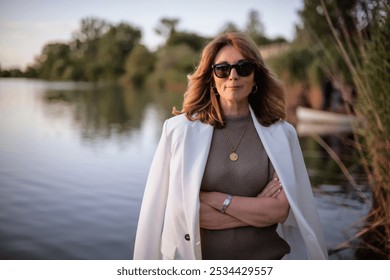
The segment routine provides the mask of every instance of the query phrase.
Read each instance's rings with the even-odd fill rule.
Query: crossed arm
[[[289,211],[289,203],[278,178],[274,175],[274,179],[268,183],[264,189],[255,197],[234,196],[230,204],[224,214],[220,212],[223,203],[227,196],[227,194],[219,192],[200,192],[200,227],[213,230],[249,226],[260,227],[264,227],[283,222],[287,219]]]

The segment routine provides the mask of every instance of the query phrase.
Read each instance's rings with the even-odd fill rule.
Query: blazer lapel
[[[213,126],[205,124],[199,121],[195,121],[186,128],[186,132],[184,138],[183,164],[182,183],[184,198],[186,219],[189,232],[191,240],[194,246],[194,248],[199,247],[200,242],[199,229],[199,195],[200,187],[209,153],[213,132]],[[199,254],[199,251],[194,253]]]

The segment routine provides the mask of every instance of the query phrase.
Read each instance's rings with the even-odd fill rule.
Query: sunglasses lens
[[[219,64],[214,66],[214,71],[215,75],[219,78],[224,78],[228,77],[230,73],[231,67],[229,64]]]
[[[243,77],[249,76],[253,71],[253,63],[249,62],[241,62],[243,63],[239,63],[236,68],[239,75]]]
[[[243,61],[245,62],[240,62],[237,64],[231,65],[226,63],[218,64],[214,65],[213,68],[215,75],[219,78],[227,78],[230,74],[232,68],[235,68],[239,76],[246,77],[252,74],[254,68],[254,64],[251,62]]]

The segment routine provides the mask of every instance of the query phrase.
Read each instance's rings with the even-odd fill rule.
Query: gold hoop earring
[[[253,94],[257,92],[258,88],[257,84],[256,83],[252,89],[251,94]]]

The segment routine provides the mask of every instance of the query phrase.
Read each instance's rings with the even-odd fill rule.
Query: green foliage
[[[359,132],[364,136],[365,146],[370,148],[369,158],[370,166],[375,166],[379,169],[378,172],[382,174],[383,185],[390,192],[390,176],[388,170],[388,165],[390,158],[390,94],[389,96],[390,82],[389,76],[390,70],[390,22],[389,9],[387,9],[387,13],[372,25],[370,39],[367,43],[367,47],[364,59],[361,65],[357,70],[357,75],[355,79],[358,89],[360,93],[356,109],[360,114],[365,116],[367,122],[365,127]]]
[[[24,73],[23,74],[24,77],[29,78],[33,78],[37,77],[38,74],[37,69],[32,66],[28,66]]]
[[[92,17],[88,17],[81,20],[80,25],[80,29],[73,34],[74,41],[78,42],[82,44],[90,42],[95,42],[93,41],[97,40],[103,36],[103,34],[107,32],[110,26],[107,22],[101,19]],[[94,51],[94,49],[90,49],[90,50],[85,49],[84,51]],[[93,45],[88,46],[92,48]]]
[[[158,50],[156,55],[157,59],[154,72],[151,78],[151,82],[156,86],[163,88],[167,87],[169,83],[176,84],[185,84],[187,80],[187,74],[193,72],[196,62],[196,60],[199,55],[199,53],[190,48],[187,44],[182,44],[175,46],[166,46]]]
[[[313,64],[320,67],[319,71],[325,76],[330,77],[334,80],[338,80],[339,83],[352,84],[352,76],[338,48],[334,43],[334,32],[340,37],[348,37],[348,51],[353,55],[359,49],[358,35],[355,23],[358,21],[357,18],[361,14],[358,9],[358,2],[362,0],[343,1],[339,0],[327,1],[315,0],[313,1],[305,0],[303,9],[299,12],[302,23],[297,29],[295,42],[298,42],[312,52],[313,60]],[[325,15],[325,11],[328,15],[330,20],[335,24],[333,32]],[[355,56],[353,59],[357,59]]]
[[[125,68],[126,72],[124,77],[124,81],[136,87],[141,87],[143,86],[148,75],[152,73],[154,69],[155,59],[156,61],[155,55],[148,50],[144,45],[138,44],[140,45],[135,46],[133,50],[127,58]]]
[[[42,52],[37,61],[38,64],[37,71],[40,78],[51,80],[57,79],[59,80],[63,79],[62,75],[68,64],[70,64],[70,49],[69,45],[62,43],[50,43],[45,46],[44,47]]]
[[[160,21],[159,25],[155,28],[155,32],[159,35],[163,36],[163,37],[167,38],[172,34],[176,32],[176,26],[178,25],[179,21],[179,19],[175,18],[162,18]]]
[[[110,29],[110,25],[103,20],[96,18],[86,18],[81,20],[80,29],[73,34],[73,40],[69,44],[72,50],[72,66],[77,69],[78,73],[77,74],[81,80],[92,81],[97,81],[102,71],[97,61],[99,42],[105,33]],[[67,70],[74,75],[75,69]]]
[[[0,69],[0,77],[9,78],[19,77],[23,77],[24,76],[21,70],[19,69],[15,69],[16,68],[12,69],[3,69],[5,70]]]
[[[360,247],[356,253],[356,257],[362,259],[372,258],[377,259],[390,259],[390,210],[389,206],[390,200],[390,174],[388,169],[390,160],[390,97],[389,93],[390,83],[389,75],[390,71],[390,6],[384,1],[377,0],[370,16],[374,20],[370,21],[369,32],[370,36],[365,39],[366,48],[362,54],[362,63],[355,69],[351,69],[354,73],[354,82],[359,93],[356,111],[365,118],[365,125],[358,130],[360,136],[360,142],[368,169],[368,173],[371,184],[373,199],[372,207],[365,222]]]
[[[184,44],[190,47],[192,50],[197,51],[201,51],[201,50],[208,39],[208,38],[203,37],[198,35],[194,33],[182,32],[173,32],[169,37],[166,43],[166,46],[176,46]]]
[[[51,80],[72,80],[97,81],[112,81],[116,80],[125,73],[124,64],[128,55],[141,38],[141,31],[137,28],[124,23],[121,23],[115,26],[109,24],[102,20],[94,18],[86,18],[81,21],[80,29],[73,34],[73,40],[68,43],[50,43],[45,46],[37,60],[34,67],[39,78]]]
[[[237,25],[232,22],[227,22],[221,29],[219,33],[221,34],[225,33],[234,32],[239,32],[239,27],[238,29]]]
[[[127,24],[122,23],[117,26],[111,27],[102,37],[98,44],[98,50],[96,59],[98,68],[101,69],[102,73],[100,80],[115,80],[125,73],[124,63],[136,44],[140,41],[141,33],[137,28],[132,27]]]
[[[270,61],[273,69],[281,76],[287,73],[291,83],[300,82],[309,82],[309,70],[314,62],[314,56],[311,51],[307,48],[298,46],[300,47],[293,47],[287,52],[278,57],[277,57]]]
[[[324,10],[321,4],[321,0],[304,0],[304,8],[299,13],[302,23],[302,27],[298,29],[298,33],[303,32],[305,38],[312,42],[318,41],[319,37],[322,41],[325,39],[332,39],[333,35],[325,17]],[[351,0],[347,1],[341,0],[334,0],[330,1],[324,1],[327,11],[332,21],[338,23],[337,30],[339,34],[344,33],[343,28],[350,33],[354,32],[355,28],[354,18],[356,5],[359,0]]]
[[[245,33],[251,37],[258,46],[270,45],[270,44],[287,42],[285,38],[282,37],[270,38],[265,35],[265,29],[263,24],[261,20],[259,12],[255,10],[249,10],[248,17],[245,28],[241,29],[233,22],[228,22],[220,29],[219,34],[227,33],[232,32],[241,32]]]
[[[162,18],[154,31],[165,38],[165,42],[157,51],[152,52],[139,44],[142,37],[140,29],[125,23],[114,25],[96,17],[89,17],[81,20],[79,28],[72,35],[72,40],[64,43],[47,43],[34,63],[25,72],[12,70],[0,70],[0,76],[20,76],[40,78],[51,80],[66,80],[98,82],[103,81],[115,81],[121,78],[134,86],[143,86],[148,79],[152,84],[163,86],[171,84],[181,84],[185,86],[187,81],[186,76],[193,71],[196,60],[205,43],[211,39],[192,32],[178,30],[179,18]],[[268,39],[264,34],[264,28],[257,11],[251,9],[249,13],[246,28],[243,32],[247,32],[260,46],[277,42],[286,42],[283,38]],[[240,31],[237,26],[230,22],[224,28],[223,32]]]
[[[257,45],[261,46],[268,45],[274,43],[279,43],[286,42],[285,38],[279,37],[275,39],[272,39],[265,36],[264,27],[263,23],[261,21],[260,17],[259,12],[255,10],[251,10],[248,15],[248,19],[245,30],[243,31],[246,33],[254,40]]]
[[[264,28],[263,24],[260,19],[259,13],[257,11],[253,10],[252,9],[249,13],[248,21],[247,23],[246,30],[245,30],[248,35],[252,37],[255,41],[255,42],[258,41],[259,38],[264,37]]]
[[[388,92],[390,85],[389,73],[390,69],[390,21],[388,1],[382,0],[327,1],[323,0],[305,1],[304,8],[301,12],[302,26],[299,30],[297,38],[309,48],[314,49],[315,61],[320,61],[324,72],[337,86],[342,91],[347,92],[350,87],[357,91],[357,101],[354,105],[355,113],[362,119],[362,123],[354,128],[356,143],[369,180],[373,198],[372,207],[366,219],[364,227],[359,235],[361,239],[356,254],[356,258],[390,259],[390,210],[388,206],[390,202],[390,176],[388,170],[388,165],[390,161],[390,96]]]
[[[176,18],[161,18],[159,25],[155,29],[156,33],[164,37],[166,41],[165,44],[166,47],[176,46],[184,44],[191,48],[195,51],[200,51],[203,47],[208,38],[203,37],[193,32],[177,31],[177,26],[180,20]]]

